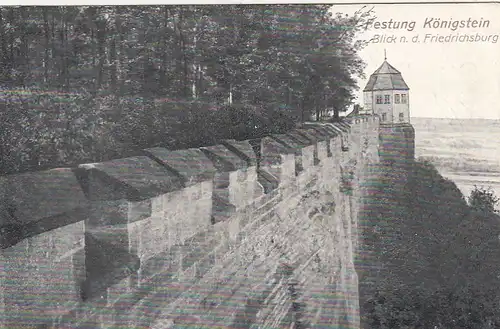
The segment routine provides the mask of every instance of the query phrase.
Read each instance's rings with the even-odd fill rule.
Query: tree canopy
[[[89,6],[67,7],[0,7],[0,71],[1,85],[5,88],[32,88],[70,92],[86,91],[99,95],[137,96],[176,99],[200,98],[213,100],[258,104],[270,102],[286,106],[331,107],[343,108],[352,100],[353,92],[357,88],[355,78],[362,75],[364,66],[358,55],[363,43],[355,40],[356,35],[371,18],[371,11],[363,9],[353,15],[333,14],[332,5],[194,5],[190,6],[115,6],[103,7]]]
[[[208,118],[200,119],[200,113],[211,113],[222,106],[239,106],[246,109],[238,112],[245,116],[252,112],[249,118],[237,118],[248,131],[240,136],[253,136],[248,122],[267,122],[283,115],[295,122],[307,120],[314,114],[319,119],[326,110],[340,111],[351,105],[357,88],[356,81],[363,74],[364,64],[357,52],[365,45],[355,37],[372,18],[372,11],[364,7],[351,15],[336,13],[331,5],[204,5],[174,6],[134,6],[0,7],[0,85],[3,101],[0,105],[1,126],[0,141],[4,142],[0,155],[5,160],[0,172],[13,172],[46,164],[64,164],[87,160],[96,161],[123,154],[119,149],[130,149],[170,143],[173,139],[199,141],[204,139],[178,135],[179,130],[185,130],[191,119],[207,122]],[[205,132],[211,142],[217,139],[219,132]],[[257,128],[263,134],[270,130]],[[178,146],[194,146],[188,142]]]
[[[494,193],[490,188],[486,189],[482,187],[475,186],[471,192],[468,198],[468,202],[471,208],[477,211],[492,213],[499,212],[495,209],[500,200]]]

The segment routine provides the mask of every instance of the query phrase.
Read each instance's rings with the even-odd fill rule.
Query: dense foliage
[[[364,260],[370,263],[370,273],[365,273],[361,283],[362,294],[366,297],[363,304],[364,322],[370,328],[433,328],[444,329],[467,328],[494,328],[500,326],[500,315],[498,311],[500,300],[500,263],[497,256],[500,251],[500,221],[497,215],[469,207],[462,194],[452,182],[442,177],[430,163],[416,163],[409,173],[406,181],[398,179],[398,175],[392,172],[373,183],[373,198],[362,216],[367,228],[366,241],[367,248],[376,251],[371,259]],[[373,282],[372,288],[364,285],[367,280]]]
[[[482,187],[475,186],[475,187],[471,192],[468,198],[468,202],[471,208],[475,210],[484,212],[491,213],[497,212],[496,207],[499,203],[500,199],[495,196],[494,192],[490,189],[486,189]]]
[[[218,138],[230,136],[254,137],[276,126],[268,124],[280,117],[281,129],[307,119],[313,114],[319,119],[327,109],[337,113],[351,104],[356,87],[356,77],[362,75],[364,64],[357,54],[364,44],[356,39],[357,34],[372,18],[372,11],[362,9],[353,15],[335,14],[330,5],[303,5],[132,6],[18,7],[0,7],[0,77],[2,92],[0,115],[0,143],[1,173],[86,161],[98,161],[153,145],[182,146],[212,142]],[[226,108],[237,107],[233,112]]]
[[[394,328],[403,329],[430,328],[435,329],[476,328],[480,329],[497,328],[500,324],[500,318],[498,314],[499,301],[497,296],[498,292],[493,288],[481,290],[478,285],[469,286],[465,285],[457,288],[452,288],[444,286],[434,290],[402,284],[386,283],[377,291],[375,296],[367,302],[367,311],[369,315],[369,328],[376,329],[385,329]]]

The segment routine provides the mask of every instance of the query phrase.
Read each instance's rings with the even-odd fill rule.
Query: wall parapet
[[[378,118],[369,116],[348,117],[339,123],[307,123],[300,129],[255,140],[242,141],[226,140],[218,145],[174,151],[159,147],[144,150],[144,155],[99,163],[83,164],[75,168],[59,168],[45,171],[0,177],[0,250],[2,268],[0,304],[0,328],[22,327],[71,328],[92,324],[96,328],[111,328],[120,324],[117,319],[127,312],[124,307],[140,310],[142,300],[160,288],[161,284],[174,279],[185,284],[203,279],[210,269],[223,264],[223,255],[240,245],[251,229],[241,230],[263,216],[284,216],[277,207],[288,199],[315,189],[340,191],[341,169],[354,155],[359,163],[364,161],[351,133],[370,134],[378,128]],[[378,149],[378,138],[371,138],[372,149]],[[274,243],[285,237],[274,237]],[[141,317],[135,313],[133,322]]]

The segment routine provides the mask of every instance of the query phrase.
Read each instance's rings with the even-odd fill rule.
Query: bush
[[[390,284],[386,281],[377,291],[374,296],[366,302],[367,319],[370,329],[408,328],[434,328],[443,329],[466,328],[496,328],[500,323],[500,317],[497,312],[498,302],[495,291],[482,290],[469,285],[451,287],[445,286],[435,289],[423,286],[418,287],[401,284]]]
[[[494,193],[490,188],[486,189],[482,187],[475,186],[473,191],[471,191],[469,198],[468,196],[468,201],[469,205],[473,210],[481,212],[489,213],[493,213],[497,212],[496,207],[500,199],[496,197]]]
[[[284,111],[244,105],[217,107],[209,103],[179,100],[157,100],[145,98],[117,98],[113,96],[94,96],[83,92],[60,95],[38,91],[27,91],[22,94],[3,90],[0,106],[0,175],[62,167],[74,166],[86,162],[98,162],[142,154],[141,149],[156,147],[165,147],[171,149],[178,149],[214,145],[225,139],[234,139],[241,140],[259,138],[275,133],[282,133],[293,128],[296,122]]]
[[[23,94],[12,92],[3,91],[0,103],[0,156],[2,160],[0,166],[0,174],[7,174],[25,171],[41,170],[58,166],[72,165],[88,161],[100,161],[102,156],[107,150],[116,148],[111,131],[112,123],[107,120],[91,95],[84,93],[78,93],[63,95],[39,92],[27,92]]]

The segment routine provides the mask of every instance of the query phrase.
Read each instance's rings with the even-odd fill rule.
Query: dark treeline
[[[500,271],[499,252],[500,217],[494,213],[494,207],[498,200],[488,189],[476,188],[467,202],[461,192],[453,182],[441,176],[437,169],[429,162],[416,162],[407,173],[408,181],[401,180],[397,170],[381,167],[383,175],[369,184],[371,199],[367,202],[360,219],[364,226],[364,247],[374,252],[370,258],[361,259],[359,264],[368,269],[360,281],[360,294],[366,299],[361,304],[364,328],[377,329],[401,328],[468,329],[488,329],[500,327],[500,288],[499,275]]]
[[[129,151],[151,146],[186,147],[215,141],[219,138],[236,137],[244,138],[270,132],[274,127],[286,129],[294,122],[308,120],[312,114],[320,118],[327,109],[337,113],[351,105],[356,87],[356,78],[362,75],[364,64],[357,54],[364,44],[355,38],[372,18],[370,10],[361,10],[353,15],[337,14],[329,5],[213,5],[209,6],[154,6],[0,7],[0,86],[3,90],[0,112],[1,173],[86,161],[100,161],[111,157],[122,156]],[[224,124],[241,127],[239,131],[226,132]],[[192,134],[197,128],[205,131],[201,136]]]

